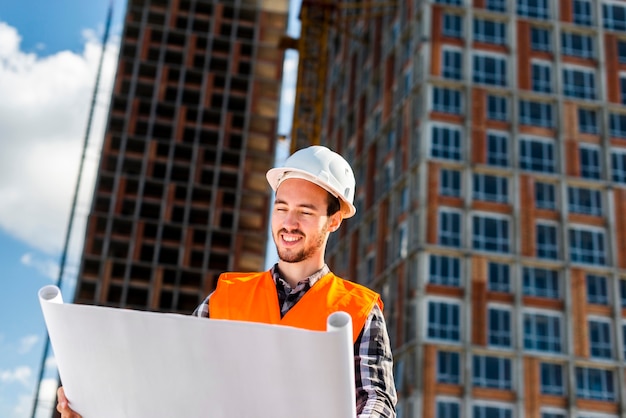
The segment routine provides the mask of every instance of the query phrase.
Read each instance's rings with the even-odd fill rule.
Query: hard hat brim
[[[271,188],[276,192],[281,183],[287,179],[294,178],[305,180],[310,182],[322,188],[330,193],[330,194],[339,199],[343,218],[351,218],[356,212],[356,207],[350,202],[337,190],[333,186],[303,170],[288,167],[272,168],[266,174],[267,180]]]

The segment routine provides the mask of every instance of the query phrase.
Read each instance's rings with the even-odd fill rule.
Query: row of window
[[[556,156],[556,142],[549,138],[523,136],[518,139],[519,150],[518,165],[521,170],[550,174],[558,172],[558,160]],[[429,157],[458,162],[464,159],[464,151],[462,141],[462,130],[460,126],[438,123],[433,123],[430,128],[430,142]],[[486,164],[495,167],[512,167],[512,152],[509,134],[497,131],[488,131],[486,141]],[[591,180],[602,180],[603,167],[600,147],[589,144],[579,144],[579,157],[580,177]],[[610,149],[610,178],[613,182],[626,184],[626,148],[615,148]],[[452,177],[445,179],[454,182]]]
[[[563,290],[558,271],[541,267],[522,266],[521,271],[521,290],[523,295],[553,299],[563,299]],[[463,287],[463,280],[460,257],[436,254],[429,254],[427,279],[429,283],[446,286]],[[586,278],[586,287],[587,303],[601,305],[608,305],[613,303],[611,285],[610,281],[605,275],[587,273]],[[488,290],[493,292],[512,293],[513,289],[512,268],[510,264],[488,261],[487,282]],[[619,293],[616,300],[622,308],[626,308],[626,280],[619,280]]]
[[[554,112],[554,106],[552,102],[521,99],[518,106],[519,118],[521,124],[551,128],[555,127],[553,116]],[[463,96],[461,90],[445,87],[433,86],[432,91],[432,110],[445,113],[460,115],[464,114]],[[509,99],[505,96],[489,94],[487,97],[486,116],[488,120],[509,122],[511,120]],[[588,134],[600,135],[600,117],[597,109],[579,107],[577,112],[578,120],[578,132]],[[626,114],[616,113],[609,113],[609,135],[620,138],[626,138]],[[570,91],[586,91],[590,87],[584,83],[584,75],[579,81],[574,74],[572,78],[574,85]],[[622,91],[621,95],[626,98],[626,74],[620,84]],[[545,85],[540,76],[533,80],[534,85],[541,86]]]
[[[511,202],[509,182],[509,177],[497,175],[480,173],[473,173],[472,178],[472,199],[500,203],[507,203]],[[568,186],[567,191],[567,207],[569,212],[602,217],[605,213],[601,190],[582,187]],[[461,198],[463,194],[462,175],[462,170],[443,168],[440,170],[439,189],[439,195]],[[553,210],[557,209],[556,184],[538,181],[535,184],[535,204],[537,208]]]
[[[602,4],[602,24],[605,29],[620,31],[626,31],[626,5],[618,2],[604,1]],[[515,9],[518,16],[529,18],[546,20],[551,19],[554,12],[550,10],[550,0],[517,0],[515,3]],[[594,11],[595,9],[592,0],[572,0],[572,22],[577,25],[586,26],[593,26],[597,24]],[[507,12],[509,3],[505,0],[486,0],[484,8],[491,11],[500,12]],[[436,3],[452,5],[460,5],[470,4],[469,0],[435,0]]]
[[[471,418],[513,418],[513,414],[514,406],[506,403],[481,401],[474,401],[471,410]],[[461,400],[456,398],[446,397],[438,397],[436,405],[436,418],[460,418],[465,415],[461,413]],[[541,408],[541,414],[539,418],[564,418],[572,416],[566,411],[561,409],[548,407],[549,408]],[[599,414],[595,412],[589,412],[581,411],[576,414],[574,418],[616,418],[616,415]],[[401,414],[400,409],[398,415],[400,418]]]
[[[472,63],[472,82],[492,86],[505,87],[509,84],[507,80],[507,58],[499,55],[474,52]],[[597,100],[596,70],[591,68],[575,66],[565,66],[562,70],[563,95],[571,98],[585,100]],[[531,64],[532,90],[539,93],[553,93],[555,89],[552,73],[552,64],[546,61],[536,60]],[[456,48],[447,47],[443,48],[442,73],[443,78],[454,80],[463,80],[463,74],[462,51]],[[626,74],[620,78],[620,94],[626,104]]]
[[[512,360],[508,358],[484,355],[472,355],[472,382],[473,386],[507,390],[511,390],[513,386],[513,377],[511,372]],[[614,401],[616,397],[616,388],[614,372],[606,369],[585,367],[575,367],[576,393],[577,398],[610,401]],[[567,392],[566,367],[561,363],[543,362],[540,365],[540,392],[545,395],[565,396]],[[437,355],[437,373],[436,378],[439,383],[452,384],[463,384],[461,358],[459,351],[439,351]]]
[[[593,35],[567,31],[562,31],[561,36],[561,47],[560,54],[587,59],[596,58],[596,46]],[[474,17],[472,34],[475,41],[497,45],[507,45],[507,27],[505,22]],[[553,52],[553,43],[551,29],[533,26],[530,33],[531,48],[536,51]],[[453,38],[465,38],[463,24],[465,19],[462,15],[451,13],[444,13],[442,35]],[[623,49],[626,45],[624,41],[619,41],[618,49],[620,53],[620,61],[626,58],[621,56],[621,53],[626,53]]]
[[[473,213],[471,217],[470,247],[475,250],[499,253],[510,253],[512,245],[511,236],[511,223],[508,216],[482,213]],[[595,265],[607,265],[606,233],[603,228],[579,225],[569,225],[567,232],[570,262]],[[463,235],[462,214],[460,210],[447,208],[439,210],[438,219],[438,244],[450,247],[461,248]],[[558,228],[556,224],[541,222],[536,224],[536,249],[538,258],[551,259],[559,259]]]
[[[566,345],[565,336],[563,330],[563,322],[562,313],[553,311],[533,309],[524,309],[522,316],[522,329],[521,342],[524,350],[530,352],[557,354],[564,354]],[[426,337],[430,342],[460,343],[462,338],[461,303],[453,300],[431,299],[428,303],[428,310],[426,332]],[[604,317],[589,317],[587,323],[590,358],[598,360],[617,360],[619,356],[617,350],[619,344],[618,340],[614,335],[614,327],[611,319]],[[513,349],[515,336],[512,309],[506,306],[490,305],[487,314],[487,347],[498,349]],[[622,342],[626,336],[626,322],[622,322],[621,326]],[[622,343],[621,355],[626,357],[626,344]],[[478,384],[478,386],[491,386]],[[500,389],[511,389],[504,387]]]

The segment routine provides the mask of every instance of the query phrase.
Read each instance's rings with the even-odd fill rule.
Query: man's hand
[[[69,406],[69,402],[65,395],[63,387],[59,387],[57,391],[57,401],[58,399],[57,407],[57,411],[61,413],[61,418],[83,418],[79,414],[72,410]]]

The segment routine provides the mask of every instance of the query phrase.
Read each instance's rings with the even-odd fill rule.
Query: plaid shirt
[[[393,377],[393,362],[391,349],[385,321],[382,313],[378,305],[374,305],[354,346],[356,401],[357,418],[396,418],[395,406],[397,399]],[[276,286],[282,316],[284,316],[319,279],[330,272],[327,265],[317,272],[301,281],[292,289],[288,283],[280,277],[277,264],[270,270]],[[193,312],[194,316],[209,318],[209,295]]]

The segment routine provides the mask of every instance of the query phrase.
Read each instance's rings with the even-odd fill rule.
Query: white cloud
[[[46,370],[51,370],[56,373],[57,367],[56,357],[52,355],[46,358],[45,365],[44,365]]]
[[[43,417],[48,418],[52,415],[52,412],[56,405],[56,392],[58,388],[58,381],[52,378],[42,379],[40,392],[39,405],[40,406],[37,410],[37,418]]]
[[[28,335],[21,338],[19,342],[18,351],[19,354],[26,354],[31,351],[36,344],[40,341],[40,337],[38,335],[32,334],[33,335]]]
[[[24,253],[21,258],[20,261],[23,265],[34,268],[36,270],[44,276],[52,280],[56,280],[58,277],[59,269],[59,265],[57,261],[50,258],[41,258],[32,253]]]
[[[33,376],[33,372],[31,368],[27,366],[18,366],[11,370],[0,370],[0,382],[5,383],[12,383],[17,382],[27,387],[31,382],[32,384],[31,377]]]
[[[17,31],[6,23],[0,22],[0,89],[3,93],[0,103],[0,190],[0,228],[31,246],[49,254],[58,253],[63,246],[71,203],[77,179],[79,163],[101,50],[101,45],[93,31],[84,31],[85,46],[81,53],[64,51],[42,58],[20,50],[21,39]],[[117,57],[118,43],[116,39],[108,45],[101,78],[100,89],[88,146],[88,155],[99,155]],[[75,219],[73,240],[81,240],[84,232],[84,218],[91,200],[97,160],[93,157],[85,161],[78,212],[83,218]],[[31,266],[50,272],[54,270],[47,260],[31,260]]]
[[[52,378],[42,380],[41,385],[40,397],[37,403],[36,418],[50,418],[56,406],[56,393],[58,382]],[[33,398],[31,394],[24,394],[18,396],[15,403],[12,407],[10,418],[22,418],[31,416],[33,404]]]

